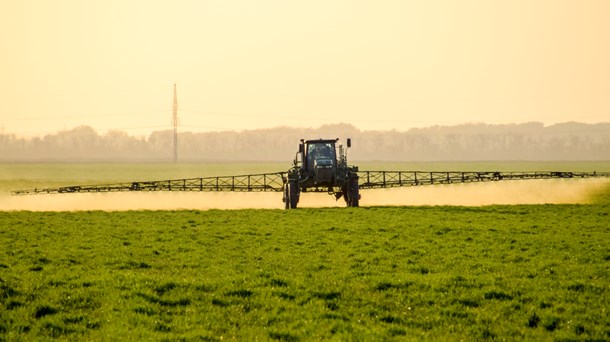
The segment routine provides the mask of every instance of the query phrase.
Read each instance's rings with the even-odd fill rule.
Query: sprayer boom
[[[370,189],[375,188],[403,187],[425,185],[462,183],[481,182],[509,180],[553,179],[572,178],[583,178],[610,177],[610,172],[569,172],[553,171],[543,172],[539,171],[533,172],[463,172],[459,171],[447,172],[430,172],[408,171],[358,171],[360,188],[366,188]]]
[[[79,193],[95,193],[141,191],[185,191],[234,192],[281,192],[285,190],[289,175],[285,172],[231,176],[194,178],[157,181],[148,181],[90,185],[79,185],[44,188],[39,188],[11,191],[12,195]],[[424,185],[466,183],[511,180],[588,178],[610,177],[610,172],[561,172],[557,171],[549,172],[463,172],[459,171],[445,172],[401,171],[356,171],[359,189],[368,189],[417,186]],[[328,187],[314,187],[307,192],[328,192]]]
[[[283,172],[272,173],[232,176],[194,178],[157,181],[150,181],[108,184],[88,185],[79,185],[50,188],[20,190],[12,191],[12,195],[43,194],[74,193],[94,193],[115,192],[138,191],[242,191],[246,192],[257,191],[268,191],[281,192],[283,187],[284,173]]]

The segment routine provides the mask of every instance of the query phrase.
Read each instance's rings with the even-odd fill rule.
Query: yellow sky
[[[174,81],[178,86],[182,130],[200,131],[265,128],[282,125],[311,127],[340,122],[351,123],[362,129],[394,129],[473,122],[498,123],[540,121],[549,124],[568,121],[610,122],[610,0],[562,0],[456,0],[398,1],[319,0],[297,1],[275,0],[146,1],[122,0],[6,0],[0,2],[0,95],[0,130],[23,135],[37,135],[88,124],[101,131],[121,128],[132,134],[143,134],[171,124],[172,92]]]

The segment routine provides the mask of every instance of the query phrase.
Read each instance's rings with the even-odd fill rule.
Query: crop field
[[[60,211],[0,211],[0,341],[56,338],[71,340],[269,340],[292,341],[329,339],[340,340],[488,340],[610,340],[610,186],[606,183],[584,204],[456,206],[406,206],[347,208],[307,208],[289,211],[270,209],[216,210]],[[84,175],[69,168],[61,174],[50,175],[34,170],[2,179],[3,189],[35,183],[68,183],[72,172],[94,179],[96,174]],[[129,177],[149,179],[136,168]],[[26,166],[2,166],[7,169]]]

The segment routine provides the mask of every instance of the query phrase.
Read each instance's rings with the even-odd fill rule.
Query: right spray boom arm
[[[433,172],[411,171],[358,171],[360,188],[368,189],[377,188],[404,187],[424,185],[442,184],[463,183],[492,181],[511,180],[546,179],[575,178],[587,178],[610,177],[610,172],[573,172],[551,171],[523,172],[501,172],[497,171],[489,172]]]

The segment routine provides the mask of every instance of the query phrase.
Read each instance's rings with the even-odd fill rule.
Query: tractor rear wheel
[[[356,176],[352,176],[348,178],[347,188],[345,192],[345,197],[347,204],[348,207],[358,207],[359,205],[359,201],[360,197],[359,190],[358,177]]]

